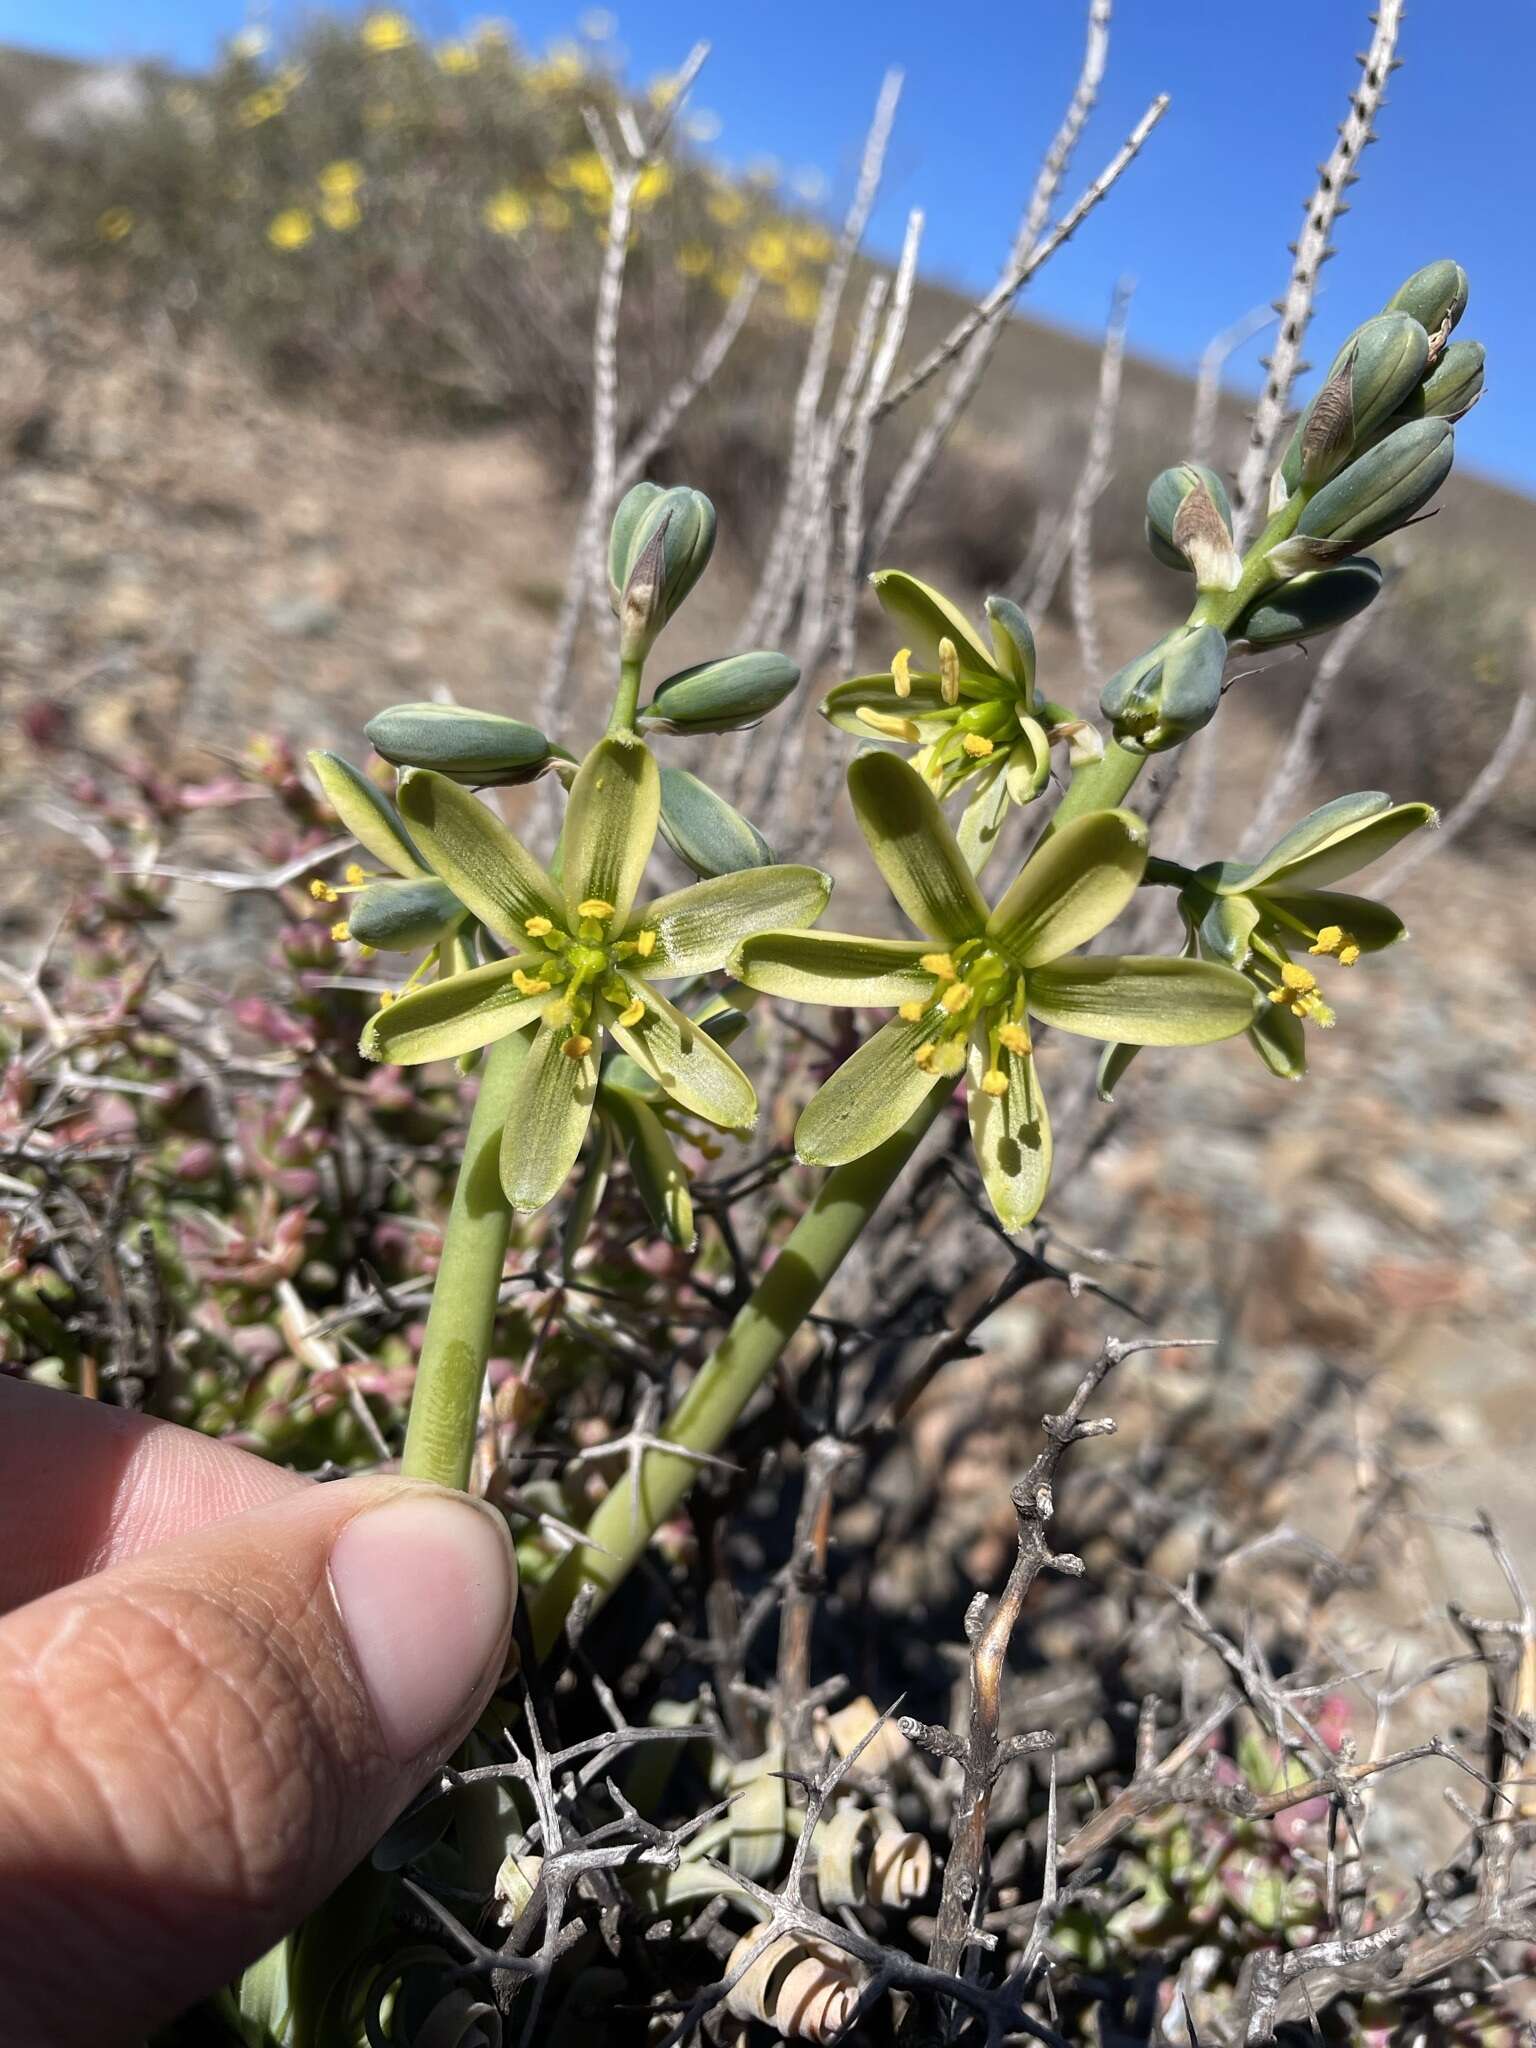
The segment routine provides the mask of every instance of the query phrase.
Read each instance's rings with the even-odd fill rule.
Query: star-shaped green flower
[[[1335,1015],[1321,995],[1313,968],[1292,957],[1301,949],[1312,959],[1334,959],[1348,969],[1364,954],[1380,951],[1405,936],[1403,921],[1381,902],[1323,887],[1368,865],[1436,816],[1426,803],[1393,804],[1383,792],[1362,792],[1334,800],[1303,819],[1255,863],[1216,862],[1200,868],[1181,892],[1179,906],[1189,935],[1185,953],[1241,970],[1261,998],[1249,1033],[1255,1047],[1273,1073],[1299,1079],[1306,1069],[1304,1022],[1330,1029]]]
[[[1097,757],[1103,746],[1093,728],[1059,705],[1042,702],[1035,692],[1035,647],[1027,619],[1015,603],[995,596],[986,602],[992,642],[990,651],[959,609],[935,590],[900,571],[886,570],[871,577],[880,603],[912,644],[898,651],[888,672],[850,680],[833,688],[819,708],[833,725],[867,740],[874,735],[920,748],[912,762],[942,802],[967,789],[957,837],[974,872],[981,869],[994,847],[1008,803],[1028,804],[1049,782],[1052,741],[1068,741],[1076,761]]]
[[[851,763],[847,778],[858,822],[899,908],[928,937],[911,942],[832,933],[770,932],[744,942],[730,965],[739,979],[767,994],[843,1006],[894,1005],[899,1012],[832,1075],[808,1104],[796,1129],[797,1150],[809,1162],[833,1166],[865,1154],[891,1136],[935,1088],[948,1088],[965,1073],[973,1144],[989,1198],[1005,1229],[1018,1231],[1037,1215],[1051,1176],[1051,1133],[1032,1050],[1029,1018],[1085,1036],[1160,1045],[1194,1045],[1232,1036],[1251,1023],[1254,993],[1241,974],[1194,960],[1112,956],[1066,959],[1113,921],[1137,891],[1147,859],[1147,827],[1128,810],[1085,813],[1044,840],[990,911],[933,794],[913,768],[894,755],[872,751]]]
[[[406,1065],[455,1056],[537,1025],[509,1110],[501,1156],[503,1188],[514,1209],[536,1211],[558,1192],[575,1162],[592,1116],[603,1040],[608,1034],[675,1103],[718,1126],[744,1130],[756,1120],[756,1096],[746,1076],[712,1036],[660,994],[655,982],[700,976],[719,969],[747,936],[765,929],[810,924],[825,908],[831,881],[814,867],[764,866],[691,885],[636,910],[635,899],[659,826],[659,773],[649,749],[629,735],[610,735],[593,747],[573,782],[562,840],[563,883],[555,880],[475,796],[434,771],[409,771],[397,792],[402,817],[435,872],[508,955],[413,992],[381,1009],[366,1027],[361,1048],[367,1057]]]

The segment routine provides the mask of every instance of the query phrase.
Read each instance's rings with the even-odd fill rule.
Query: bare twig
[[[1460,836],[1488,806],[1529,741],[1536,718],[1536,696],[1524,694],[1518,699],[1505,732],[1477,777],[1441,822],[1437,832],[1421,834],[1377,880],[1383,890],[1396,889],[1425,860]]]

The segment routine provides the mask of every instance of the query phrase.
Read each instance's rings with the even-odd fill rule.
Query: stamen
[[[939,665],[941,698],[946,705],[952,706],[958,703],[960,698],[960,667],[958,653],[953,642],[946,637],[939,640]]]
[[[1298,995],[1309,994],[1318,987],[1315,975],[1310,971],[1293,962],[1286,962],[1280,967],[1281,979],[1284,986]]]
[[[923,970],[943,981],[952,981],[956,979],[957,971],[954,961],[948,953],[930,953],[920,956],[919,965]]]
[[[579,917],[605,921],[612,918],[615,913],[615,906],[606,900],[593,897],[582,901],[577,907]]]
[[[999,1043],[1008,1051],[1019,1056],[1028,1055],[1032,1050],[1032,1042],[1026,1028],[1017,1022],[1008,1022],[999,1027],[998,1034]]]
[[[926,1014],[929,1006],[927,1002],[912,999],[900,1005],[898,1014],[902,1021],[918,1024]]]
[[[330,927],[330,938],[337,943],[346,943],[350,938],[350,928],[345,920],[339,920]]]
[[[943,1008],[952,1015],[965,1008],[972,998],[972,990],[969,984],[963,981],[955,981],[945,988],[940,998]]]
[[[592,1038],[579,1033],[574,1033],[564,1041],[561,1049],[565,1056],[573,1060],[581,1060],[592,1050]]]
[[[344,871],[344,879],[350,886],[357,887],[367,883],[368,875],[359,863],[353,862],[348,865]]]
[[[913,1054],[914,1065],[927,1073],[933,1071],[936,1055],[936,1047],[931,1042],[920,1045]]]
[[[635,952],[642,958],[649,958],[654,952],[658,936],[656,927],[641,929],[634,939]]]
[[[857,711],[857,717],[882,736],[895,739],[907,744],[917,744],[921,738],[920,730],[913,720],[898,716],[879,712],[869,707],[860,706]]]
[[[1308,950],[1313,955],[1328,955],[1336,953],[1344,942],[1345,935],[1342,928],[1337,925],[1326,925],[1317,932],[1316,941]]]
[[[393,991],[386,990],[379,993],[378,1008],[382,1010],[390,1006],[396,999]]]
[[[642,999],[635,997],[618,1015],[616,1022],[624,1028],[631,1028],[641,1022],[645,1014],[645,1005]]]
[[[940,1041],[936,1047],[934,1065],[939,1074],[951,1078],[959,1075],[966,1065],[966,1047],[963,1037],[958,1036]]]
[[[309,893],[315,901],[329,904],[338,901],[338,893],[331,885],[316,877],[310,884]]]
[[[523,996],[535,996],[549,992],[551,984],[546,978],[530,976],[521,968],[515,969],[512,977],[514,986]]]
[[[1357,962],[1361,954],[1360,944],[1348,939],[1340,948],[1338,956],[1340,965],[1346,968],[1351,967]]]
[[[994,1067],[985,1072],[982,1078],[981,1085],[984,1092],[994,1098],[1002,1098],[1007,1094],[1009,1086],[1008,1076],[1002,1071]]]
[[[524,926],[525,932],[534,939],[541,939],[549,935],[553,929],[552,920],[539,914],[526,920]]]
[[[891,670],[893,683],[896,695],[904,699],[911,695],[911,649],[903,647],[893,656]]]
[[[982,734],[968,733],[963,737],[963,747],[966,754],[977,759],[985,758],[994,752],[994,742]]]

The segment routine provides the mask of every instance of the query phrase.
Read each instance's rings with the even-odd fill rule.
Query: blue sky
[[[720,117],[712,152],[735,166],[772,155],[790,172],[820,171],[834,208],[849,192],[863,130],[886,64],[902,65],[908,77],[873,242],[894,250],[910,205],[927,210],[926,267],[964,286],[990,282],[1079,62],[1083,8],[1072,0],[824,0],[667,0],[666,6],[611,0],[618,27],[610,43],[640,80],[672,67],[698,37],[714,46],[692,103]],[[1031,287],[1030,309],[1078,329],[1097,330],[1119,275],[1138,280],[1130,339],[1141,353],[1189,366],[1211,333],[1280,291],[1304,195],[1342,113],[1367,28],[1365,0],[1289,0],[1282,10],[1250,0],[1120,0],[1105,91],[1075,168],[1074,186],[1109,155],[1155,91],[1171,91],[1173,108],[1111,200]],[[1454,253],[1472,274],[1472,308],[1461,330],[1490,348],[1489,396],[1458,432],[1464,462],[1535,490],[1536,265],[1531,260],[1536,192],[1529,81],[1536,72],[1536,0],[1434,0],[1409,9],[1399,71],[1326,280],[1310,354],[1325,362],[1341,335],[1423,260]],[[0,40],[101,58],[153,55],[196,67],[247,17],[238,0],[0,0]],[[527,0],[504,11],[526,45],[538,47],[573,30],[585,0]],[[409,10],[429,29],[446,34],[488,8],[426,0]],[[1233,367],[1237,381],[1254,382],[1260,343]]]

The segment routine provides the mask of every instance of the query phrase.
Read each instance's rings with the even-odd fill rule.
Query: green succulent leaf
[[[890,753],[872,752],[857,756],[847,770],[849,791],[860,827],[891,892],[907,917],[920,929],[949,942],[980,933],[988,914],[970,869],[937,802],[921,778],[903,759]]]
[[[927,1022],[911,1023],[898,1018],[887,1023],[830,1076],[808,1103],[796,1126],[795,1141],[799,1156],[808,1164],[835,1166],[866,1154],[894,1134],[935,1087],[953,1088],[953,1081],[935,1078],[916,1065],[914,1055],[933,1032]]]
[[[935,589],[898,570],[881,570],[870,578],[880,604],[910,641],[918,667],[937,670],[940,638],[948,637],[955,645],[962,669],[983,677],[999,675],[993,656],[963,613]]]
[[[557,886],[515,837],[476,796],[447,778],[425,769],[403,773],[398,794],[402,814],[424,848],[432,866],[460,902],[504,944],[516,950],[526,944],[525,923],[530,917],[543,916],[563,925],[565,912]]]
[[[748,986],[771,996],[835,1007],[895,1007],[908,1000],[925,1000],[932,994],[934,978],[919,967],[920,957],[931,948],[927,941],[891,941],[835,932],[770,931],[747,939],[730,961],[731,972]]]
[[[1394,805],[1382,792],[1361,792],[1321,807],[1286,834],[1252,869],[1240,886],[1247,894],[1265,890],[1321,887],[1371,864],[1412,832],[1435,819],[1433,808],[1423,802]],[[1222,893],[1231,893],[1232,884],[1222,884]]]
[[[401,877],[415,879],[431,872],[410,838],[394,806],[364,775],[341,757],[328,751],[313,750],[308,757],[324,792],[344,827],[367,851]]]
[[[571,915],[585,899],[598,899],[614,905],[613,930],[624,929],[659,827],[660,780],[656,761],[648,748],[633,736],[614,734],[599,740],[586,757],[572,787],[565,820],[563,872]]]
[[[629,991],[645,1005],[645,1015],[631,1027],[613,1021],[609,1028],[620,1045],[675,1103],[710,1122],[728,1129],[750,1129],[758,1115],[755,1093],[748,1078],[709,1032],[638,977],[625,977]]]
[[[644,963],[646,978],[664,980],[705,974],[723,967],[743,940],[759,932],[799,928],[813,923],[825,908],[832,886],[830,877],[809,865],[784,865],[754,869],[699,883],[655,900],[645,911],[644,925],[657,931],[656,945]]]
[[[1147,827],[1134,813],[1119,809],[1090,812],[1068,823],[1038,846],[987,920],[987,936],[1016,964],[1026,967],[1046,965],[1086,943],[1116,918],[1135,894],[1145,868],[1148,849]]]
[[[1010,1083],[1005,1096],[993,1097],[980,1084],[990,1065],[988,1035],[984,1026],[973,1033],[968,1062],[968,1116],[974,1151],[990,1203],[1004,1229],[1012,1234],[1025,1228],[1040,1211],[1050,1180],[1053,1148],[1050,1124],[1032,1055],[1000,1051],[999,1067]]]
[[[593,1050],[576,1060],[563,1051],[563,1032],[545,1027],[538,1032],[514,1082],[500,1153],[502,1190],[513,1210],[529,1214],[545,1206],[563,1187],[574,1168],[589,1126],[597,1091],[598,1065]]]
[[[650,1104],[639,1094],[610,1081],[605,1074],[600,1093],[600,1108],[619,1136],[638,1192],[653,1223],[675,1246],[690,1250],[696,1242],[691,1195],[687,1178],[670,1137]]]
[[[532,966],[532,956],[494,961],[445,980],[425,984],[372,1014],[364,1030],[359,1048],[367,1059],[403,1066],[450,1058],[484,1047],[537,1020],[545,997],[524,995],[514,986],[514,973]]]
[[[1040,969],[1027,977],[1027,998],[1030,1011],[1042,1021],[1072,1033],[1144,1045],[1189,1046],[1219,1041],[1245,1029],[1253,1020],[1254,991],[1244,977],[1223,966],[1188,959],[1145,956],[1103,956]]]
[[[701,779],[674,766],[661,767],[659,829],[668,846],[697,876],[712,878],[772,864],[775,857],[771,847],[756,827]]]

